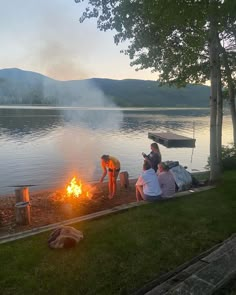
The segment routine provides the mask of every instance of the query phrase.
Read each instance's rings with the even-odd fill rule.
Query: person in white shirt
[[[158,177],[159,182],[162,192],[162,197],[164,198],[172,196],[176,191],[176,185],[175,180],[173,175],[169,169],[169,168],[165,163],[161,162],[162,163],[158,164],[158,172],[159,170]]]
[[[149,162],[148,161],[144,161],[142,174],[140,175],[136,183],[136,197],[137,201],[144,200],[148,201],[152,201],[160,199],[161,197],[162,192],[159,184],[157,175]]]

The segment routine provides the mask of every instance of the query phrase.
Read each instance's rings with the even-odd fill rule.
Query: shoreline
[[[30,205],[30,224],[26,225],[16,225],[15,214],[16,196],[13,194],[0,196],[0,236],[24,231],[38,227],[51,224],[92,213],[107,209],[110,209],[116,206],[136,201],[135,190],[135,185],[136,179],[129,180],[129,188],[125,189],[120,187],[120,182],[118,181],[117,195],[112,200],[108,199],[108,183],[106,182],[99,185],[91,197],[80,196],[79,198],[69,197],[63,198],[65,189],[49,190],[40,190],[32,192],[29,189]]]
[[[0,236],[24,231],[38,227],[44,226],[89,214],[112,208],[117,206],[136,202],[136,193],[135,184],[138,179],[134,179],[129,179],[129,187],[125,188],[121,187],[119,179],[117,182],[117,195],[112,199],[108,199],[108,182],[100,183],[96,183],[95,189],[89,198],[88,196],[82,195],[77,198],[75,197],[67,197],[65,194],[65,188],[46,190],[41,189],[31,192],[29,188],[30,224],[26,225],[20,225],[16,224],[15,208],[16,202],[16,197],[14,194],[0,195]],[[201,173],[200,178],[207,175]]]

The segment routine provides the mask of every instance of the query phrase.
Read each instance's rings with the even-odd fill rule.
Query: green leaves
[[[104,31],[113,30],[117,32],[114,36],[114,42],[117,44],[129,39],[129,45],[122,52],[128,55],[132,61],[130,66],[134,66],[138,69],[145,69],[149,68],[154,72],[160,72],[160,81],[180,85],[184,85],[190,82],[202,83],[209,79],[209,60],[208,43],[209,17],[212,12],[217,19],[217,24],[220,32],[230,31],[231,40],[233,29],[235,30],[235,36],[230,42],[231,45],[236,37],[235,15],[231,12],[236,11],[236,5],[229,0],[224,1],[218,0],[211,2],[208,0],[101,0],[89,0],[88,6],[81,16],[81,21],[92,17],[97,18],[97,25],[99,29]],[[229,40],[229,34],[225,34],[225,38]],[[83,0],[74,0],[78,3],[83,2]]]

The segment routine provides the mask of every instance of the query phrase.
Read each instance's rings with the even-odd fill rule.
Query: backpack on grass
[[[80,231],[75,229],[75,228],[68,226],[61,226],[63,227],[56,228],[50,235],[48,239],[48,246],[55,249],[58,248],[71,248],[75,246],[82,238],[83,240],[83,233]]]
[[[181,165],[180,165],[178,161],[165,161],[167,162],[163,162],[169,167],[169,170],[172,174],[173,175],[178,189],[177,191],[184,191],[190,189],[190,188],[192,185],[192,177],[190,173]]]

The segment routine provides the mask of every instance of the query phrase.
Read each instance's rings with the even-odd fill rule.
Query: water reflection
[[[85,109],[81,110],[71,109],[27,109],[12,109],[0,108],[0,126],[1,134],[3,135],[20,137],[34,133],[36,137],[38,132],[42,135],[43,133],[47,133],[66,124],[73,126],[77,126],[79,125],[85,128],[92,129],[118,129],[120,123],[123,119],[123,114],[120,110],[114,111],[101,110]]]
[[[192,117],[190,116],[197,117],[201,117],[206,116],[210,114],[210,112],[209,108],[200,108],[196,109],[186,108],[177,108],[179,109],[174,108],[162,109],[164,108],[156,109],[158,108],[154,109],[141,109],[138,111],[134,109],[132,110],[124,110],[125,115],[131,117],[133,116],[138,117],[152,117],[158,115],[175,116],[179,116],[184,117],[182,116]]]
[[[132,178],[137,177],[142,169],[142,159],[141,152],[148,152],[152,141],[148,137],[148,132],[161,132],[170,131],[178,134],[196,138],[196,148],[177,148],[169,149],[160,145],[163,160],[176,160],[192,169],[202,170],[206,164],[209,153],[209,109],[192,110],[186,109],[169,110],[151,109],[132,109],[126,110],[122,109],[84,108],[35,108],[14,109],[0,108],[0,159],[1,163],[0,180],[0,195],[4,193],[12,193],[12,189],[6,187],[10,185],[27,183],[40,185],[35,189],[40,189],[56,187],[63,187],[67,180],[75,173],[87,181],[95,181],[99,179],[101,172],[99,157],[103,154],[112,154],[120,159],[122,166],[122,170],[127,170]],[[232,133],[230,116],[226,115],[224,119],[223,144],[227,144],[232,141]]]
[[[204,128],[208,122],[204,119],[209,117],[209,109],[199,109],[195,110],[189,109],[172,109],[170,110],[147,111],[131,112],[130,111],[124,112],[125,116],[122,128],[126,129],[133,129],[138,130],[141,124],[144,129],[150,128],[158,130],[158,132],[167,131],[175,131],[186,134],[193,134],[195,128],[197,123],[198,128]],[[200,119],[203,118],[203,120]]]
[[[41,109],[12,109],[0,108],[0,125],[1,135],[14,136],[23,136],[33,134],[37,135],[37,131],[42,135],[45,133],[51,132],[52,130],[63,126],[67,123],[73,126],[77,126],[79,124],[84,127],[94,129],[117,129],[117,128],[121,122],[121,129],[136,130],[136,128],[140,128],[140,124],[144,124],[145,126],[149,126],[155,123],[157,128],[170,129],[188,129],[192,127],[192,122],[188,119],[192,116],[194,121],[195,118],[204,117],[209,115],[209,109],[193,110],[169,110],[149,111],[145,110],[136,112],[132,111],[123,111],[123,113],[119,110],[110,110],[102,109],[98,110],[88,109],[84,110]],[[187,120],[182,119],[187,116]]]
[[[6,137],[20,138],[26,136],[33,134],[33,136],[41,136],[50,133],[54,129],[59,127],[57,126],[63,126],[64,122],[63,115],[57,110],[42,110],[28,109],[24,110],[20,109],[0,109],[0,131],[1,131],[0,135]]]

